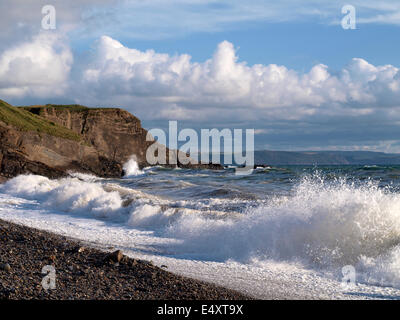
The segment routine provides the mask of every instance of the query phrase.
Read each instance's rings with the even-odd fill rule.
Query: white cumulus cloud
[[[64,94],[68,86],[69,78],[69,74],[73,61],[73,56],[70,49],[60,37],[52,33],[44,32],[36,36],[30,41],[18,44],[0,53],[0,95],[5,99],[15,97],[21,98],[25,96],[36,97],[50,97]]]
[[[103,35],[94,48],[92,61],[83,71],[78,87],[85,88],[83,93],[75,95],[85,102],[124,104],[140,115],[145,113],[153,117],[172,116],[175,110],[177,119],[195,117],[200,108],[206,116],[225,115],[232,117],[235,112],[237,118],[267,116],[297,119],[320,113],[344,112],[366,114],[370,108],[397,107],[400,96],[400,76],[399,69],[391,65],[375,66],[360,58],[355,58],[339,72],[333,73],[324,64],[317,64],[307,73],[301,74],[284,66],[258,64],[251,66],[239,60],[237,53],[232,43],[225,41],[219,44],[213,56],[203,63],[192,62],[190,56],[186,54],[172,56],[158,53],[151,50],[145,52],[125,47],[119,41]],[[200,121],[204,118],[196,116]]]
[[[361,58],[354,58],[340,70],[331,71],[325,64],[317,64],[305,72],[299,72],[282,65],[270,64],[258,64],[252,65],[240,60],[237,48],[227,40],[219,43],[213,55],[206,61],[196,62],[187,54],[169,55],[152,50],[142,51],[128,47],[108,36],[103,36],[93,45],[90,57],[74,56],[65,39],[56,33],[42,32],[28,41],[21,42],[0,52],[0,98],[13,103],[17,100],[22,103],[64,101],[79,103],[90,106],[117,106],[127,109],[143,120],[184,120],[196,126],[226,127],[239,126],[257,129],[257,138],[272,141],[284,148],[291,141],[304,141],[303,147],[312,146],[364,145],[379,146],[395,140],[400,122],[400,73],[398,68],[392,65],[376,66]],[[390,144],[390,148],[396,148],[395,144]]]

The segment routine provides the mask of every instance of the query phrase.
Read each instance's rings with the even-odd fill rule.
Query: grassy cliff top
[[[93,110],[117,110],[120,108],[91,108],[77,104],[63,105],[51,104],[47,104],[45,105],[41,105],[23,106],[19,107],[32,113],[34,113],[40,115],[43,111],[44,109],[49,108],[54,108],[57,110],[62,111],[67,110],[73,112],[77,112]]]
[[[47,108],[55,108],[58,110],[62,111],[64,110],[75,111],[79,112],[89,110],[89,108],[78,104],[70,104],[66,105],[54,104],[48,104],[44,105],[26,106],[24,106],[18,108],[23,109],[35,114],[40,115],[41,115],[44,109]]]
[[[0,100],[0,121],[18,128],[24,131],[31,131],[48,134],[54,136],[76,141],[81,141],[82,137],[78,134],[66,128],[45,119],[37,115],[30,112],[24,108],[18,108],[13,106],[9,104],[4,101]],[[87,108],[82,106],[74,105],[73,108]],[[68,105],[63,107],[69,107]]]

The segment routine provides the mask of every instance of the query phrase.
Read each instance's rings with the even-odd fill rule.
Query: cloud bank
[[[340,71],[336,73],[330,72],[327,65],[317,64],[308,72],[303,74],[275,64],[265,65],[258,64],[251,66],[239,60],[234,45],[226,41],[220,43],[211,59],[201,63],[191,61],[191,57],[186,54],[173,56],[157,53],[151,50],[143,52],[125,47],[120,42],[104,35],[95,45],[92,63],[82,70],[79,87],[85,88],[86,95],[82,100],[89,101],[115,103],[115,97],[120,97],[122,101],[133,101],[146,98],[158,105],[154,111],[163,116],[169,109],[178,111],[181,116],[194,118],[200,107],[207,114],[207,109],[230,113],[235,112],[239,118],[244,114],[256,117],[265,116],[277,118],[281,117],[297,119],[319,113],[329,114],[339,109],[345,109],[352,114],[366,114],[375,108],[398,107],[400,99],[400,74],[398,68],[391,65],[375,66],[360,58],[354,58]],[[83,97],[81,93],[75,96]]]
[[[211,58],[203,62],[193,62],[189,54],[170,55],[156,52],[152,50],[142,51],[127,47],[111,37],[103,36],[95,42],[89,57],[75,59],[63,38],[52,33],[41,33],[30,41],[21,43],[0,53],[0,95],[4,100],[42,98],[47,101],[59,97],[68,97],[79,103],[91,106],[122,106],[145,120],[187,120],[192,122],[225,125],[233,123],[249,124],[259,130],[258,135],[266,134],[276,140],[289,132],[306,138],[327,135],[336,130],[352,135],[357,134],[362,138],[360,130],[376,131],[370,139],[380,139],[378,144],[387,139],[393,142],[392,132],[396,132],[400,121],[400,73],[398,68],[392,65],[375,66],[360,58],[354,58],[339,71],[330,71],[327,65],[317,64],[304,74],[280,65],[272,64],[266,65],[258,64],[250,65],[239,59],[237,51],[232,43],[226,41],[220,42]],[[376,128],[370,127],[373,122]]]
[[[65,43],[64,39],[52,33],[43,33],[34,37],[31,42],[24,42],[8,49],[4,51],[0,54],[0,95],[6,98],[30,96],[43,97],[63,95],[69,87],[69,75],[71,67],[73,63],[73,56],[71,50]]]

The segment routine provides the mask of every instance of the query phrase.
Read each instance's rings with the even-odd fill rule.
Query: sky
[[[45,0],[1,0],[0,6],[0,99],[15,105],[58,103],[76,103],[94,107],[121,107],[140,117],[145,128],[168,128],[168,120],[177,120],[179,128],[255,129],[255,149],[284,150],[365,150],[389,152],[400,152],[400,0],[321,1],[313,0],[254,1],[164,0],[83,0],[79,1]],[[341,10],[346,4],[355,7],[355,29],[343,29],[342,20],[348,13]],[[43,6],[51,4],[55,9],[55,28],[45,28],[48,11],[42,12]]]

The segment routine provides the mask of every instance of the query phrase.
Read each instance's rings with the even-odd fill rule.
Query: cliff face
[[[152,142],[146,142],[147,131],[142,128],[139,120],[128,112],[120,109],[91,109],[84,107],[63,107],[41,106],[21,108],[14,107],[0,100],[0,176],[8,178],[24,173],[31,173],[44,175],[53,178],[65,175],[68,170],[90,173],[104,177],[120,177],[123,173],[122,164],[135,154],[140,165],[146,165],[145,157],[147,148]]]
[[[147,131],[141,127],[140,120],[125,110],[119,109],[91,109],[82,107],[78,108],[72,108],[52,106],[46,106],[44,107],[36,107],[26,108],[28,111],[39,114],[43,118],[67,128],[82,136],[85,142],[89,145],[93,147],[106,158],[119,163],[124,163],[134,154],[138,163],[142,166],[147,165],[146,156],[147,147],[153,143],[146,141]]]
[[[90,173],[103,177],[121,177],[123,173],[123,165],[131,156],[135,156],[140,167],[150,165],[146,160],[146,151],[155,141],[146,141],[147,131],[141,127],[140,120],[125,110],[114,108],[89,108],[77,105],[63,106],[48,105],[44,106],[14,107],[0,99],[0,182],[5,178],[9,178],[24,173],[31,173],[43,175],[53,178],[63,176],[68,170]],[[177,164],[181,167],[196,168],[221,169],[220,165],[187,165]],[[164,150],[168,159],[169,149],[159,144],[159,151]],[[176,167],[174,163],[169,166]]]
[[[13,127],[0,122],[0,174],[8,178],[24,173],[31,173],[45,175],[53,178],[63,176],[67,170],[73,170],[91,173],[101,176],[120,176],[122,173],[122,165],[107,158],[93,147],[80,142],[70,140],[41,133],[21,131]]]

